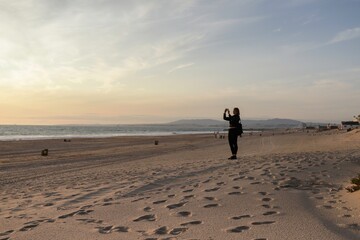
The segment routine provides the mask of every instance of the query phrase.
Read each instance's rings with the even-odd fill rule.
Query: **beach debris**
[[[154,143],[156,145],[160,144],[159,143],[159,140],[155,140]]]
[[[64,142],[71,142],[71,139],[64,139]]]
[[[351,183],[352,185],[345,188],[347,191],[351,193],[356,191],[360,190],[360,174],[357,175],[359,176],[351,179]]]
[[[41,151],[41,156],[48,156],[48,151],[49,153],[48,149],[45,149]]]

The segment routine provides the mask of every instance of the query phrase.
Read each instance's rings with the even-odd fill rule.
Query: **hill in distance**
[[[170,125],[193,125],[210,126],[214,126],[212,125],[220,126],[224,125],[225,121],[221,121],[212,119],[185,119],[181,120],[178,120],[173,122],[167,123]]]
[[[273,118],[275,119],[261,120],[242,120],[243,127],[249,129],[249,128],[262,129],[269,128],[267,129],[278,128],[288,128],[301,127],[303,123],[303,122],[295,120],[289,119],[285,119]],[[168,123],[170,125],[183,125],[204,126],[219,126],[224,127],[228,126],[228,122],[211,119],[187,119],[185,120],[180,120]]]

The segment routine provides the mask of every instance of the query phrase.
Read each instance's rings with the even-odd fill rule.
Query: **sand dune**
[[[154,137],[131,137],[100,139],[77,139],[67,143],[56,140],[1,142],[0,165],[0,239],[193,239],[358,239],[360,232],[360,219],[359,192],[348,194],[344,188],[350,179],[360,173],[360,131],[344,133],[334,131],[322,133],[301,133],[285,134],[280,132],[253,136],[246,136],[240,139],[240,155],[237,161],[227,160],[229,151],[226,140],[207,135],[158,137],[160,144],[154,146]],[[49,148],[49,157],[41,157],[40,153],[43,148]]]

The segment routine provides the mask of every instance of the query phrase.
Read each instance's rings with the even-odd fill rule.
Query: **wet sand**
[[[239,138],[239,159],[235,161],[227,160],[229,149],[226,139],[215,139],[213,135],[186,135],[155,137],[127,137],[96,139],[72,139],[71,143],[58,140],[0,142],[0,239],[217,239],[358,239],[360,232],[360,192],[348,193],[345,189],[350,179],[360,173],[360,130],[355,130],[348,133],[335,131],[320,133],[268,133]],[[49,148],[49,157],[40,156],[41,149]],[[159,146],[153,143],[159,139]]]

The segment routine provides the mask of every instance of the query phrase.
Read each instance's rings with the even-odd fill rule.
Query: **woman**
[[[228,139],[230,147],[232,154],[233,155],[227,159],[231,159],[229,160],[237,159],[237,155],[238,147],[237,142],[238,134],[238,130],[240,118],[240,113],[239,108],[234,108],[233,111],[233,115],[230,114],[230,110],[229,109],[225,109],[223,116],[223,119],[227,121],[229,121],[230,126],[228,132]],[[228,116],[226,116],[226,113],[228,113]]]

